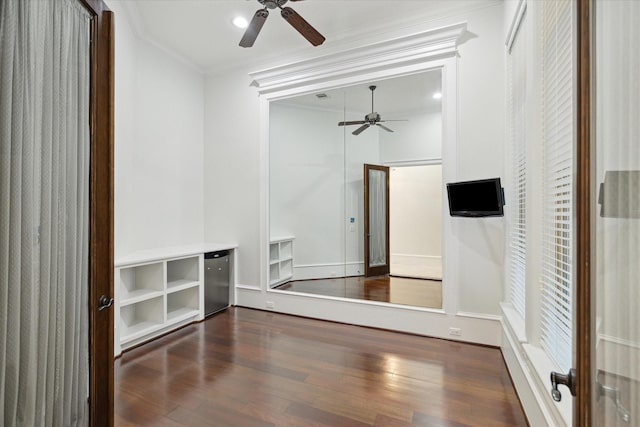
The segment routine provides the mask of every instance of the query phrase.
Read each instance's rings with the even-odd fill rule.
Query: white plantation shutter
[[[575,43],[574,38],[574,8],[572,0],[544,0],[543,5],[543,29],[542,33],[543,65],[543,233],[542,262],[541,345],[550,358],[565,372],[572,366],[572,278],[573,216],[574,108]]]
[[[526,224],[525,220],[526,212],[525,206],[526,194],[526,157],[525,153],[526,143],[526,43],[526,32],[522,30],[526,18],[526,14],[521,21],[508,55],[510,130],[510,160],[511,169],[509,199],[508,208],[510,224],[509,237],[509,271],[508,300],[522,317],[525,318],[526,252]]]

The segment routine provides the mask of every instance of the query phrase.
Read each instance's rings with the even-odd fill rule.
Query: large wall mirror
[[[439,309],[443,309],[443,259],[442,76],[440,68],[418,73],[272,101],[269,105],[269,285],[270,289]]]

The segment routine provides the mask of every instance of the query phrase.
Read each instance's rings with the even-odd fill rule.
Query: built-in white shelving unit
[[[116,261],[115,278],[115,354],[177,328],[204,318],[204,253],[220,250],[235,249],[234,245],[205,244],[136,253]]]
[[[293,278],[293,247],[294,237],[289,236],[289,237],[278,238],[270,241],[269,254],[270,276],[270,287],[273,288],[290,280]]]

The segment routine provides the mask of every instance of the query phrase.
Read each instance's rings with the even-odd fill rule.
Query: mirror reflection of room
[[[435,70],[391,79],[367,82],[357,85],[270,102],[270,289],[334,297],[373,301],[438,309],[442,309],[442,234],[443,208],[441,150],[442,142],[441,71]]]

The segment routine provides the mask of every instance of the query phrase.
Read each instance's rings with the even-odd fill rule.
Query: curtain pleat
[[[83,426],[87,424],[88,374],[88,323],[87,300],[88,289],[89,189],[89,166],[90,16],[76,0],[3,0],[0,5],[0,320],[0,424],[7,426]]]

